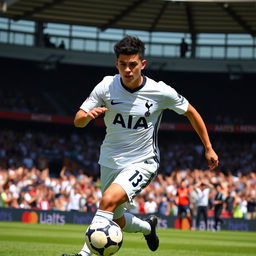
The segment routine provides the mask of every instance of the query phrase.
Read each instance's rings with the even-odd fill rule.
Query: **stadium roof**
[[[2,11],[0,15],[6,17],[16,20],[22,20],[20,19],[48,22],[90,26],[95,26],[103,30],[110,28],[130,29],[150,31],[177,32],[196,34],[197,33],[238,33],[256,35],[256,0],[228,0],[224,1],[220,0],[190,0],[185,1],[181,0],[35,0],[0,0]]]

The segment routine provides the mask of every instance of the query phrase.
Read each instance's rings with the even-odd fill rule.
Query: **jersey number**
[[[130,183],[131,182],[134,187],[136,187],[139,183],[140,182],[142,181],[143,177],[139,172],[138,170],[135,170],[135,172],[129,179]],[[135,181],[134,179],[137,177],[137,178]]]

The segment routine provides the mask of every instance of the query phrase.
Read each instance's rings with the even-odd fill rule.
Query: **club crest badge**
[[[146,106],[147,110],[144,115],[146,116],[144,117],[149,117],[151,113],[150,112],[150,108],[154,105],[151,103],[150,105],[148,99],[146,103],[145,104],[145,108]]]

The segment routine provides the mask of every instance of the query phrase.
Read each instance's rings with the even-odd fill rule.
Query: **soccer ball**
[[[97,255],[105,256],[109,256],[115,254],[120,248],[122,244],[123,240],[123,235],[120,227],[114,222],[106,219],[107,220],[98,221],[93,223],[87,228],[85,236],[86,243],[90,250],[92,252]]]

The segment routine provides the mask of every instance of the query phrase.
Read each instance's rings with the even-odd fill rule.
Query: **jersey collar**
[[[125,86],[122,81],[121,76],[120,78],[121,86],[122,84],[123,88],[131,93],[133,93],[141,89],[145,86],[147,78],[145,77],[147,76],[142,75],[143,79],[143,81],[140,86],[137,87],[133,89],[131,89]]]

